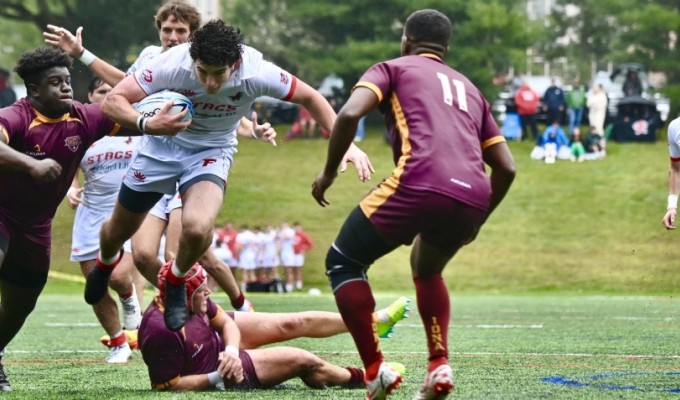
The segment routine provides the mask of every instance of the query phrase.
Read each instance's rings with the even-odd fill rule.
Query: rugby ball
[[[169,114],[172,115],[178,114],[186,109],[189,109],[189,113],[181,121],[186,121],[191,120],[194,114],[194,111],[192,103],[187,97],[179,93],[171,91],[163,91],[154,93],[146,97],[134,105],[134,107],[139,113],[145,117],[151,117],[157,114],[166,103],[173,100],[173,106],[169,109]]]

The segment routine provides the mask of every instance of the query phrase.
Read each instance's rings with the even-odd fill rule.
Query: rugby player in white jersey
[[[671,230],[675,229],[677,212],[678,196],[680,192],[680,117],[670,122],[668,127],[667,136],[669,148],[670,162],[668,178],[668,197],[667,210],[662,221],[667,230]]]
[[[68,204],[76,210],[73,226],[70,261],[78,262],[85,277],[95,265],[99,247],[98,234],[102,224],[113,208],[120,187],[120,183],[136,153],[141,137],[107,136],[92,144],[85,153],[78,168],[84,173],[83,187],[79,187],[77,177],[67,193]],[[112,276],[108,285],[117,292],[123,308],[124,329],[136,330],[141,322],[141,310],[132,277],[133,265],[129,240],[124,247],[125,251],[119,267]],[[98,320],[109,336],[111,351],[105,362],[117,364],[126,363],[132,352],[120,323],[117,304],[108,291],[101,301],[92,306]],[[88,100],[92,103],[100,103],[112,87],[97,77],[91,81],[88,91]]]
[[[168,328],[175,331],[181,329],[188,317],[184,277],[186,273],[210,245],[215,218],[221,207],[229,171],[237,145],[237,129],[240,119],[248,114],[255,98],[265,95],[305,106],[325,129],[331,129],[335,116],[333,109],[321,94],[288,72],[265,60],[258,51],[243,44],[240,31],[220,20],[212,20],[195,32],[190,43],[175,46],[147,63],[142,70],[126,77],[109,94],[102,105],[102,111],[113,120],[131,128],[137,127],[151,135],[144,136],[140,150],[125,178],[112,216],[104,223],[100,236],[100,254],[97,266],[88,277],[84,296],[89,304],[98,302],[106,288],[109,276],[119,259],[122,244],[135,233],[151,208],[163,194],[173,194],[178,181],[183,203],[182,229],[179,248],[168,278],[164,317]],[[182,121],[189,110],[173,115],[168,114],[170,103],[152,117],[141,116],[131,105],[150,94],[171,88],[192,100],[195,112],[192,121]],[[368,179],[373,169],[365,153],[352,145],[342,159],[354,162],[361,180]],[[275,132],[266,132],[255,138],[275,145]],[[176,135],[165,140],[156,140],[152,135],[159,132]]]
[[[201,15],[194,6],[182,0],[174,0],[166,3],[159,8],[155,16],[155,21],[159,34],[160,46],[151,45],[142,50],[137,59],[126,73],[99,58],[84,48],[82,41],[82,27],[77,28],[75,36],[65,28],[52,25],[47,26],[48,31],[43,33],[46,43],[60,48],[89,67],[91,71],[113,87],[126,76],[139,70],[147,62],[168,49],[188,41],[191,35],[200,25]],[[168,237],[165,254],[168,259],[176,254],[179,243],[172,238],[179,238],[182,202],[179,196],[167,195],[159,201],[132,239],[133,254],[135,265],[151,283],[156,284],[156,277],[162,265],[156,256],[159,252],[161,237],[165,232]],[[208,249],[201,261],[206,270],[229,296],[232,306],[239,311],[249,311],[253,309],[251,302],[246,299],[233,276],[228,266],[217,257]],[[260,125],[244,117],[239,126],[242,135],[261,135],[274,129],[267,123]]]

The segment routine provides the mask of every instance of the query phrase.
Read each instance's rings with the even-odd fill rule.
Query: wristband
[[[71,195],[72,192],[77,190],[77,188],[72,186],[70,187],[69,188],[67,192],[67,197]]]
[[[98,58],[93,53],[86,49],[83,49],[83,51],[80,56],[79,59],[85,66],[89,66]]]
[[[140,132],[144,133],[145,131],[147,121],[147,117],[145,117],[141,115],[140,114],[137,118],[136,123],[137,128]]]
[[[667,205],[667,209],[672,209],[670,208],[677,209],[678,201],[678,195],[676,194],[669,194],[668,196]]]
[[[226,352],[236,357],[239,357],[239,349],[235,346],[231,345],[227,345],[225,348],[225,352]]]
[[[218,371],[213,371],[213,372],[206,374],[208,375],[208,379],[211,385],[217,387],[217,385],[223,381]]]

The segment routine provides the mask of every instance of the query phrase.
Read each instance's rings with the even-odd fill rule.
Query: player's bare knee
[[[299,315],[291,314],[285,314],[285,318],[281,318],[275,326],[275,330],[279,332],[282,337],[288,337],[297,336],[297,333],[301,331],[308,323],[308,319],[303,316]]]

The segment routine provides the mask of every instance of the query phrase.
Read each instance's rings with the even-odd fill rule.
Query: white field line
[[[519,356],[532,357],[559,358],[597,358],[620,359],[671,359],[675,360],[680,359],[680,355],[656,355],[634,354],[605,354],[583,353],[540,353],[530,352],[526,353],[518,352],[449,352],[453,356],[472,357],[476,356],[480,357],[496,357],[511,356],[515,357]],[[7,349],[5,354],[93,354],[108,353],[110,350],[74,350],[70,349],[52,350],[21,350]],[[341,354],[356,354],[356,351],[315,350],[316,353],[322,354],[326,353]],[[424,355],[429,353],[423,351],[415,351],[411,352],[397,351],[387,351],[386,354],[407,354]]]

